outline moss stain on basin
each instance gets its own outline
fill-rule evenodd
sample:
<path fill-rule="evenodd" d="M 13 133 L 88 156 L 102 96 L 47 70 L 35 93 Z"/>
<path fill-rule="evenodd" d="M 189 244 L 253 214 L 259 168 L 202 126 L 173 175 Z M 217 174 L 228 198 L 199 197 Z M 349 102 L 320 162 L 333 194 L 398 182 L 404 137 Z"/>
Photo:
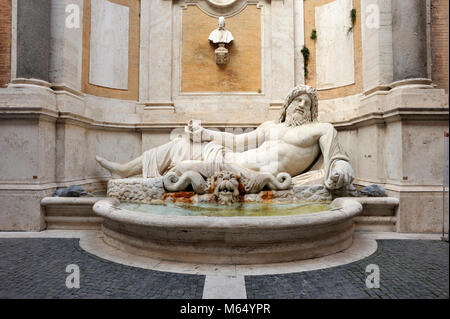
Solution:
<path fill-rule="evenodd" d="M 319 212 L 326 211 L 331 209 L 330 203 L 244 203 L 239 203 L 227 206 L 207 203 L 192 204 L 180 203 L 163 203 L 158 205 L 152 204 L 144 204 L 128 202 L 122 202 L 117 206 L 123 209 L 150 214 L 181 216 L 208 216 L 227 217 L 244 216 L 248 217 L 267 216 L 279 216 L 300 215 Z"/>

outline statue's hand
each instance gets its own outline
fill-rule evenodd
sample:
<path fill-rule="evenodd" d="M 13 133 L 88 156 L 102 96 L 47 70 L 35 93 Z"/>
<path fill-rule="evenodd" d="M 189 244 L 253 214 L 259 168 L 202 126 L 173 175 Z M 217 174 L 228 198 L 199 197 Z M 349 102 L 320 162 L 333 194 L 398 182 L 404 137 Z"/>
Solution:
<path fill-rule="evenodd" d="M 325 182 L 326 188 L 331 189 L 339 189 L 343 187 L 347 186 L 351 184 L 354 178 L 354 173 L 352 168 L 347 161 L 339 160 L 334 163 L 328 178 Z"/>
<path fill-rule="evenodd" d="M 186 131 L 192 133 L 193 133 L 197 130 L 201 128 L 201 122 L 198 120 L 189 120 L 188 124 L 185 128 Z"/>
<path fill-rule="evenodd" d="M 204 129 L 198 120 L 190 120 L 184 130 L 188 133 L 191 140 L 197 142 L 201 142 L 203 141 Z"/>

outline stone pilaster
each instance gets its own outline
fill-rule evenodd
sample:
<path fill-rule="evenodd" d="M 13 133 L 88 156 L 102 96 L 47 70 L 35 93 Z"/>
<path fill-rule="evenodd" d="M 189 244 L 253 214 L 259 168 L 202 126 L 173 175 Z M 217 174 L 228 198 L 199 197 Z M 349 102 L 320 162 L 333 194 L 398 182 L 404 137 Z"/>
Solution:
<path fill-rule="evenodd" d="M 51 29 L 49 75 L 49 81 L 52 85 L 52 88 L 59 91 L 65 90 L 76 95 L 81 95 L 82 58 L 83 6 L 84 0 L 51 0 Z M 78 15 L 79 27 L 72 25 L 66 25 L 66 20 L 72 16 Z M 66 8 L 73 9 L 66 12 Z"/>
<path fill-rule="evenodd" d="M 148 40 L 142 39 L 148 46 L 148 59 L 149 63 L 147 70 L 141 70 L 144 74 L 148 76 L 148 93 L 142 92 L 140 97 L 144 99 L 144 102 L 149 102 L 148 105 L 152 107 L 157 107 L 162 106 L 164 107 L 173 105 L 172 98 L 172 1 L 154 0 L 156 1 L 149 1 L 150 4 L 142 8 L 146 10 L 141 15 L 144 23 L 148 23 L 149 30 L 147 34 Z M 143 15 L 149 15 L 144 18 Z"/>
<path fill-rule="evenodd" d="M 293 0 L 277 1 L 271 1 L 272 38 L 271 41 L 271 68 L 272 72 L 271 76 L 272 82 L 272 103 L 283 101 L 289 91 L 295 84 L 295 68 L 294 45 L 294 41 L 293 37 L 294 33 L 294 20 L 293 13 L 294 9 Z"/>
<path fill-rule="evenodd" d="M 392 1 L 392 29 L 393 67 L 394 81 L 398 81 L 413 78 L 427 78 L 427 43 L 426 20 L 426 1 L 422 0 Z"/>
<path fill-rule="evenodd" d="M 363 91 L 372 91 L 382 89 L 388 84 L 393 82 L 393 72 L 392 17 L 392 2 L 389 0 L 362 0 L 362 28 L 363 70 Z"/>
<path fill-rule="evenodd" d="M 32 78 L 49 82 L 49 65 L 50 43 L 51 34 L 50 30 L 51 0 L 18 0 L 17 5 L 17 67 L 16 78 Z"/>
<path fill-rule="evenodd" d="M 304 60 L 301 51 L 304 45 L 304 14 L 303 1 L 294 1 L 294 39 L 295 61 L 295 85 L 297 86 L 305 83 L 304 72 Z"/>

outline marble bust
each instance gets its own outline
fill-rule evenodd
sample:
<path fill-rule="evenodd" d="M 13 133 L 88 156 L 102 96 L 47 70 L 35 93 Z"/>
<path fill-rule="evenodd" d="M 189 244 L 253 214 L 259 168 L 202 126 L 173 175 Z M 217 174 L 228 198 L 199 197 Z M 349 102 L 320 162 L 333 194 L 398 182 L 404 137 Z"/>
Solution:
<path fill-rule="evenodd" d="M 218 24 L 218 28 L 212 31 L 209 36 L 208 39 L 209 40 L 215 44 L 219 43 L 223 43 L 228 44 L 235 39 L 234 38 L 232 34 L 232 33 L 225 28 L 225 18 L 223 17 L 219 17 Z"/>
<path fill-rule="evenodd" d="M 183 174 L 189 171 L 194 171 L 206 178 L 213 176 L 218 172 L 226 170 L 242 176 L 249 176 L 269 173 L 274 175 L 286 173 L 293 177 L 291 182 L 295 185 L 313 185 L 322 184 L 329 190 L 344 190 L 353 182 L 354 174 L 349 159 L 342 151 L 337 138 L 337 132 L 331 123 L 318 123 L 318 102 L 316 90 L 310 86 L 302 85 L 291 90 L 284 103 L 278 120 L 264 122 L 258 128 L 251 132 L 237 135 L 204 128 L 197 122 L 191 120 L 185 128 L 186 136 L 177 138 L 167 143 L 146 151 L 139 157 L 125 164 L 111 162 L 98 156 L 95 158 L 100 165 L 110 171 L 114 178 L 125 178 L 142 174 L 143 178 L 159 177 L 169 173 Z M 249 149 L 242 152 L 234 152 L 233 149 Z M 252 141 L 259 141 L 254 145 Z"/>

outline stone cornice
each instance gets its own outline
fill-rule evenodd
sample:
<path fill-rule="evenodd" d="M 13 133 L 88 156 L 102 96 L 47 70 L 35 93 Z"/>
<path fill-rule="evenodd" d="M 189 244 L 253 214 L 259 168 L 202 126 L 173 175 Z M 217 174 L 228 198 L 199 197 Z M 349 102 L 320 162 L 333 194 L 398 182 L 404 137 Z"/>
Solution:
<path fill-rule="evenodd" d="M 68 124 L 95 129 L 114 130 L 143 131 L 159 129 L 171 129 L 185 126 L 187 122 L 170 122 L 148 123 L 126 123 L 102 121 L 96 120 L 69 112 L 60 112 L 40 107 L 0 107 L 0 119 L 27 119 L 55 121 L 59 124 Z M 392 122 L 405 120 L 412 121 L 448 121 L 449 117 L 449 108 L 414 108 L 395 108 L 385 112 L 373 112 L 357 116 L 351 119 L 332 123 L 338 130 L 347 130 L 370 125 L 380 125 Z M 261 123 L 229 123 L 212 122 L 202 124 L 206 127 L 215 127 L 219 128 L 236 127 L 257 127 Z"/>
<path fill-rule="evenodd" d="M 402 121 L 406 120 L 411 121 L 448 121 L 449 117 L 449 108 L 395 108 L 385 112 L 373 112 L 358 116 L 348 120 L 335 122 L 333 124 L 337 130 L 344 130 L 355 129 L 359 127 L 370 126 L 368 125 L 384 124 L 397 121 Z"/>
<path fill-rule="evenodd" d="M 69 124 L 93 129 L 116 130 L 141 131 L 159 129 L 171 129 L 186 126 L 187 121 L 183 122 L 146 123 L 126 123 L 102 121 L 95 120 L 90 118 L 69 112 L 57 112 L 52 110 L 39 107 L 0 107 L 0 119 L 32 119 L 36 120 L 41 119 L 47 119 L 55 121 L 59 124 Z M 204 127 L 210 127 L 225 128 L 229 127 L 233 128 L 240 127 L 244 128 L 257 126 L 261 123 L 225 123 L 212 122 L 208 123 L 204 123 Z"/>
<path fill-rule="evenodd" d="M 373 184 L 377 184 L 390 191 L 401 192 L 442 192 L 442 184 L 421 184 L 419 185 L 407 183 L 400 181 L 392 180 L 388 180 L 382 181 L 374 179 L 375 180 L 367 180 L 356 178 L 353 183 L 357 185 L 368 186 Z"/>
<path fill-rule="evenodd" d="M 0 119 L 21 119 L 42 120 L 55 121 L 58 117 L 58 112 L 47 108 L 39 107 L 0 107 Z"/>

